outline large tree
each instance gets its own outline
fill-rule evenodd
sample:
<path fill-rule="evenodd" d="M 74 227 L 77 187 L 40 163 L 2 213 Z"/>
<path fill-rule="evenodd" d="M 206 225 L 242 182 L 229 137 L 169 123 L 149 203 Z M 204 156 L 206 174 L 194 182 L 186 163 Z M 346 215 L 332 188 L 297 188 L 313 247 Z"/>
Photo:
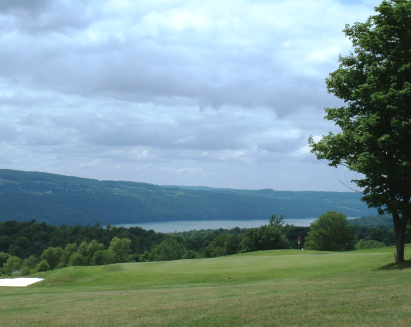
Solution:
<path fill-rule="evenodd" d="M 411 0 L 393 0 L 382 2 L 375 10 L 377 14 L 372 16 L 364 23 L 356 23 L 352 26 L 346 25 L 344 32 L 352 42 L 354 52 L 346 56 L 340 56 L 338 69 L 330 74 L 326 80 L 327 90 L 345 101 L 345 106 L 338 108 L 327 108 L 325 118 L 335 122 L 342 131 L 335 134 L 331 132 L 316 143 L 311 136 L 308 143 L 319 159 L 326 159 L 330 161 L 329 165 L 335 167 L 342 165 L 353 171 L 361 173 L 362 178 L 353 180 L 363 191 L 363 200 L 371 207 L 378 208 L 379 213 L 392 213 L 396 239 L 396 263 L 404 261 L 404 248 L 406 228 L 411 215 L 410 199 L 411 195 Z"/>
<path fill-rule="evenodd" d="M 354 238 L 352 235 L 352 229 L 349 225 L 347 217 L 344 213 L 338 213 L 334 211 L 329 211 L 321 216 L 310 224 L 310 230 L 306 239 L 305 245 L 307 249 L 325 251 L 348 251 L 354 249 Z"/>

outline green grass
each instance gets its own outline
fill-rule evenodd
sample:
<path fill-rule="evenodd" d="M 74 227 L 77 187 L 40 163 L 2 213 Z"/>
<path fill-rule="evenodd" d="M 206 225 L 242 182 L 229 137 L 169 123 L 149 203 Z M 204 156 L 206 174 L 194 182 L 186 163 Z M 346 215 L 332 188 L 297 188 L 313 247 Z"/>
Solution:
<path fill-rule="evenodd" d="M 132 263 L 93 267 L 72 267 L 34 275 L 46 279 L 42 282 L 23 288 L 0 288 L 0 321 L 2 326 L 411 326 L 411 266 L 409 262 L 399 266 L 392 265 L 394 248 L 383 248 L 339 253 L 289 250 L 267 251 L 209 259 L 145 263 Z M 410 260 L 411 246 L 407 246 L 406 252 Z"/>

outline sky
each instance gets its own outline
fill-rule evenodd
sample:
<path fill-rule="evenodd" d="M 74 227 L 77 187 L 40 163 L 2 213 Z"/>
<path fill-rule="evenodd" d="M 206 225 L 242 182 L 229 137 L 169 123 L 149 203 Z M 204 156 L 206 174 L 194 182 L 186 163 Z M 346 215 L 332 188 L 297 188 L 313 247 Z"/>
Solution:
<path fill-rule="evenodd" d="M 334 123 L 323 119 L 324 108 L 340 106 L 344 103 L 326 91 L 325 78 L 338 67 L 338 56 L 350 54 L 351 44 L 342 31 L 346 24 L 365 21 L 381 1 L 369 0 L 172 0 L 0 0 L 0 168 L 44 172 L 106 180 L 122 180 L 165 185 L 209 186 L 218 188 L 332 191 L 350 191 L 350 179 L 359 177 L 343 168 L 334 169 L 310 152 L 307 141 L 310 134 L 317 140 L 330 131 L 339 132 Z"/>

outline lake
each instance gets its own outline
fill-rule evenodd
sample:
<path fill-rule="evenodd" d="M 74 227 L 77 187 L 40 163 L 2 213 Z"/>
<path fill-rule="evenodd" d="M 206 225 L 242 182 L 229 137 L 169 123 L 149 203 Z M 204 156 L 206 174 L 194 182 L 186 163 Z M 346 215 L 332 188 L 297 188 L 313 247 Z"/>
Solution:
<path fill-rule="evenodd" d="M 152 229 L 157 232 L 170 233 L 185 231 L 207 229 L 217 229 L 221 228 L 226 229 L 231 229 L 235 227 L 246 228 L 260 227 L 269 223 L 269 219 L 265 220 L 226 220 L 204 221 L 182 221 L 160 222 L 130 224 L 124 224 L 112 225 L 119 227 L 124 227 L 128 228 L 138 226 L 148 230 Z M 309 226 L 311 222 L 317 218 L 302 218 L 300 219 L 284 219 L 285 223 L 292 224 L 296 226 Z"/>

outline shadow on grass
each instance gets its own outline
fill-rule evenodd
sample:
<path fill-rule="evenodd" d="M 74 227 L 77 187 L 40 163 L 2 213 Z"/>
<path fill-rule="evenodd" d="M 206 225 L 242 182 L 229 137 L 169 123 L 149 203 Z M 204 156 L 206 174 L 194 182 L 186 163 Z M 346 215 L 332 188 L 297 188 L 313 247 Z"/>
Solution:
<path fill-rule="evenodd" d="M 398 264 L 393 263 L 382 266 L 376 269 L 379 270 L 398 270 L 411 269 L 411 260 L 407 260 L 403 262 Z"/>

